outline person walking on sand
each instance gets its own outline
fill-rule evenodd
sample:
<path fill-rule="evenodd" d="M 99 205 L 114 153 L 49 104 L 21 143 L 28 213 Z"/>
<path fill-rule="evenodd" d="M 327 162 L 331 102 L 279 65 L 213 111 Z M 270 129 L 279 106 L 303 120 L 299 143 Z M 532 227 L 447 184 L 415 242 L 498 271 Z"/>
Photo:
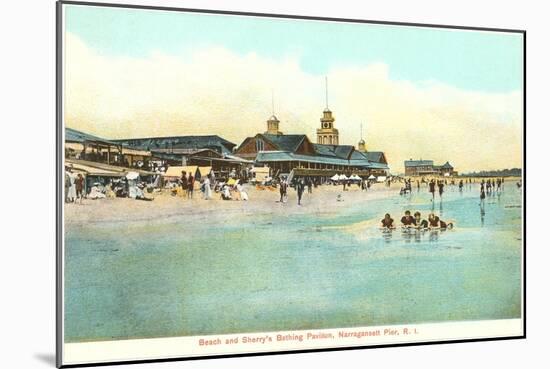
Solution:
<path fill-rule="evenodd" d="M 302 179 L 299 179 L 296 185 L 296 189 L 298 197 L 298 205 L 301 205 L 301 200 L 304 190 L 304 183 Z"/>
<path fill-rule="evenodd" d="M 309 176 L 306 181 L 308 192 L 308 194 L 312 194 L 312 190 L 313 182 L 311 178 Z"/>
<path fill-rule="evenodd" d="M 279 186 L 280 194 L 280 198 L 279 202 L 283 204 L 286 196 L 287 187 L 287 184 L 285 179 L 282 179 Z"/>
<path fill-rule="evenodd" d="M 194 183 L 195 179 L 192 174 L 193 173 L 189 173 L 189 177 L 187 181 L 188 186 L 187 197 L 191 199 L 193 198 Z"/>
<path fill-rule="evenodd" d="M 435 183 L 434 179 L 431 179 L 429 183 L 429 191 L 432 195 L 432 202 L 435 197 Z"/>

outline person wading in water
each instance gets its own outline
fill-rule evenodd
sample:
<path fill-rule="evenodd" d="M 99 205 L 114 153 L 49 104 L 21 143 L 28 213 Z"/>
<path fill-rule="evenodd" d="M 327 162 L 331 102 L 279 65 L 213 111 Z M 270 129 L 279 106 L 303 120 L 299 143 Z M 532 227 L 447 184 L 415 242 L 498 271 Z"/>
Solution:
<path fill-rule="evenodd" d="M 434 200 L 435 196 L 435 181 L 432 179 L 429 183 L 429 191 L 432 195 L 432 201 Z"/>

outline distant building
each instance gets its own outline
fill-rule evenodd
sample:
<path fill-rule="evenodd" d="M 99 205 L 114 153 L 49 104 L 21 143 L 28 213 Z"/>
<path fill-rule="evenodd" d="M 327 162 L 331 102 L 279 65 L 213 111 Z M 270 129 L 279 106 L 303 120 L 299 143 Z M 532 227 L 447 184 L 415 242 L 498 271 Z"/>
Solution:
<path fill-rule="evenodd" d="M 434 160 L 413 160 L 411 159 L 404 162 L 405 172 L 406 176 L 450 176 L 458 174 L 453 167 L 448 161 L 442 165 L 434 165 Z"/>

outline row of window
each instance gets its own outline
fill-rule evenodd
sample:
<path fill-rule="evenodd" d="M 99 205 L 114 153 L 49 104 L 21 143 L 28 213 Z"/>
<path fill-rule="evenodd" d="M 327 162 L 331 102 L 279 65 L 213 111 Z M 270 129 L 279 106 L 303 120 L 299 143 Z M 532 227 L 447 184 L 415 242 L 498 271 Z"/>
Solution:
<path fill-rule="evenodd" d="M 337 145 L 338 143 L 338 138 L 335 136 L 318 136 L 318 142 L 321 144 L 328 144 Z"/>

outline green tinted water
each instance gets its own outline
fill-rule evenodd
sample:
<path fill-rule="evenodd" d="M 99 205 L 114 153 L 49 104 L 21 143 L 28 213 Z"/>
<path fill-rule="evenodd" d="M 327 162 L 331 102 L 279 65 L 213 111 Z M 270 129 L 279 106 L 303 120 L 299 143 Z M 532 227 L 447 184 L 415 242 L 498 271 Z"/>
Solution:
<path fill-rule="evenodd" d="M 65 288 L 65 337 L 67 342 L 99 340 L 343 327 L 407 323 L 516 318 L 521 315 L 521 194 L 509 185 L 501 195 L 487 198 L 485 216 L 480 211 L 477 186 L 473 190 L 445 192 L 442 205 L 438 200 L 432 205 L 429 194 L 422 192 L 403 197 L 396 195 L 382 199 L 351 203 L 334 218 L 300 214 L 248 216 L 208 225 L 174 217 L 157 221 L 137 222 L 127 225 L 102 223 L 69 227 L 66 231 Z M 458 226 L 452 231 L 405 234 L 398 230 L 386 235 L 377 229 L 377 221 L 388 211 L 397 221 L 404 209 L 419 210 L 426 215 L 433 209 L 443 218 L 456 220 Z"/>

